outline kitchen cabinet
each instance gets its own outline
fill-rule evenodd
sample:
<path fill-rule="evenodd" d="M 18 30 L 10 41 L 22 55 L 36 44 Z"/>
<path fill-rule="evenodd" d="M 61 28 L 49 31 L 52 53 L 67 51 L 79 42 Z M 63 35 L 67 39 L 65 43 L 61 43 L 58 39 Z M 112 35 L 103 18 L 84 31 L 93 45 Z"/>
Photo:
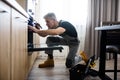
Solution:
<path fill-rule="evenodd" d="M 34 52 L 33 54 L 29 55 L 27 46 L 28 42 L 27 35 L 28 37 L 28 26 L 27 28 L 28 22 L 28 15 L 20 6 L 15 0 L 0 0 L 0 80 L 26 80 L 27 77 L 29 72 L 31 69 L 36 58 L 38 54 L 38 52 Z M 33 39 L 34 44 L 39 44 L 39 36 L 36 34 L 34 34 L 34 41 Z"/>
<path fill-rule="evenodd" d="M 5 4 L 1 1 L 0 2 L 0 80 L 9 80 L 10 78 L 10 64 L 11 66 L 10 61 L 10 43 L 11 45 L 10 40 L 11 40 L 10 37 L 10 32 L 11 34 L 10 27 L 10 16 L 11 8 Z"/>
<path fill-rule="evenodd" d="M 12 39 L 11 44 L 11 56 L 12 54 L 11 59 L 11 68 L 12 76 L 12 80 L 24 80 L 25 76 L 26 76 L 27 68 L 26 66 L 27 62 L 27 57 L 26 59 L 27 55 L 27 35 L 26 37 L 27 33 L 27 18 L 26 18 L 20 14 L 20 13 L 13 9 L 12 10 L 12 21 L 10 22 L 12 22 L 11 26 L 12 24 L 11 29 L 11 41 Z"/>

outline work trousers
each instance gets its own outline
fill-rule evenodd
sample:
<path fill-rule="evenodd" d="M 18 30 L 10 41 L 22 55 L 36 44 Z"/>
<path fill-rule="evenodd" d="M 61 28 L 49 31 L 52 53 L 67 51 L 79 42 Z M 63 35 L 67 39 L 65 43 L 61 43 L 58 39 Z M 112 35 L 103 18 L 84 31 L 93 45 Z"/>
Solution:
<path fill-rule="evenodd" d="M 69 60 L 73 61 L 71 62 L 74 63 L 76 54 L 78 50 L 80 42 L 77 38 L 71 37 L 70 36 L 58 37 L 49 36 L 50 37 L 47 37 L 46 43 L 48 46 L 52 46 L 56 45 L 54 46 L 61 45 L 67 45 L 69 47 L 69 51 L 66 59 Z M 48 50 L 44 52 L 47 54 L 52 54 L 53 56 L 53 50 Z"/>

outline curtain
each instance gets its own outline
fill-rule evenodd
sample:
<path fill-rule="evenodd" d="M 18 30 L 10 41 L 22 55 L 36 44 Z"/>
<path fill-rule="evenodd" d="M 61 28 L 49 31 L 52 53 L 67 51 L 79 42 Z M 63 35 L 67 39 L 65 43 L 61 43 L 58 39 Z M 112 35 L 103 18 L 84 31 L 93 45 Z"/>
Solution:
<path fill-rule="evenodd" d="M 101 26 L 100 25 L 102 21 L 116 21 L 118 16 L 118 0 L 88 0 L 88 15 L 87 22 L 86 31 L 85 44 L 84 51 L 86 52 L 89 57 L 95 54 L 97 59 L 99 56 L 99 47 L 100 37 L 98 31 L 95 31 L 95 27 Z"/>

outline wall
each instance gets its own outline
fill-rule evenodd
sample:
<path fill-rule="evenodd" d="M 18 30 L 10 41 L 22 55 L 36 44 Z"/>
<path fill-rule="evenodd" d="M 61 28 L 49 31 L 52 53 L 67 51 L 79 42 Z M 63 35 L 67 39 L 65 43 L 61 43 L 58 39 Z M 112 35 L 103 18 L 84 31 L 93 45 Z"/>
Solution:
<path fill-rule="evenodd" d="M 20 6 L 21 4 L 21 7 L 25 10 L 27 10 L 27 0 L 16 0 L 19 4 Z"/>

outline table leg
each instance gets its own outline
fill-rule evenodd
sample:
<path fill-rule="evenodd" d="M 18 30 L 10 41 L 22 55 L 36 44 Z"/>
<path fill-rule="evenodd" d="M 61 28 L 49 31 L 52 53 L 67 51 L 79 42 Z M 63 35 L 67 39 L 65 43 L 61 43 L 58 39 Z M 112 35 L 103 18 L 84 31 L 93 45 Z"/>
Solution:
<path fill-rule="evenodd" d="M 100 53 L 99 66 L 99 75 L 102 80 L 106 79 L 105 78 L 105 67 L 106 53 L 106 31 L 102 31 L 101 35 L 101 39 L 100 42 L 101 40 L 100 44 L 101 42 L 100 47 Z"/>

